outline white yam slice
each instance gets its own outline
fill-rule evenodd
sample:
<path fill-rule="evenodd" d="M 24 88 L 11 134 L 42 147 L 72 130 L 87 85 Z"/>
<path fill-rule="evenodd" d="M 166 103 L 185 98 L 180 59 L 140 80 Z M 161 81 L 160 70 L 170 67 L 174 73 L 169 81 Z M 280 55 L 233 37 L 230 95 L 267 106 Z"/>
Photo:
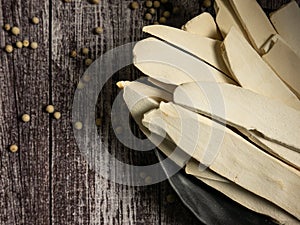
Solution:
<path fill-rule="evenodd" d="M 266 200 L 244 189 L 237 185 L 232 182 L 227 183 L 215 181 L 211 179 L 201 178 L 203 177 L 198 177 L 198 179 L 215 189 L 224 194 L 236 202 L 242 205 L 251 210 L 261 214 L 267 215 L 279 222 L 281 224 L 298 225 L 300 224 L 299 220 L 298 220 L 277 206 Z"/>
<path fill-rule="evenodd" d="M 269 51 L 264 55 L 262 57 L 276 73 L 281 79 L 293 92 L 300 100 L 300 74 L 299 76 L 300 70 L 300 54 L 296 54 L 280 37 L 276 35 L 271 41 L 271 46 Z M 300 37 L 300 32 L 299 35 Z"/>
<path fill-rule="evenodd" d="M 279 100 L 292 107 L 300 110 L 299 103 L 300 103 L 297 97 L 286 85 L 269 66 L 260 56 L 249 44 L 238 31 L 233 27 L 225 39 L 222 46 L 223 53 L 222 54 L 224 59 L 228 66 L 232 74 L 242 87 L 249 89 L 255 92 L 271 98 Z"/>
<path fill-rule="evenodd" d="M 272 202 L 296 217 L 300 219 L 300 204 L 300 172 L 265 153 L 226 127 L 198 114 L 185 109 L 172 103 L 165 103 L 161 102 L 159 109 L 152 110 L 144 115 L 143 123 L 151 132 L 155 126 L 166 131 L 175 144 L 185 151 L 201 163 L 207 165 L 202 161 L 206 157 L 207 151 L 216 153 L 209 156 L 214 160 L 208 165 L 211 170 L 232 181 L 242 187 Z M 215 132 L 224 134 L 220 140 L 209 140 Z M 211 148 L 217 148 L 217 152 Z M 211 146 L 209 142 L 214 142 Z M 160 121 L 164 121 L 163 125 Z"/>
<path fill-rule="evenodd" d="M 221 33 L 224 39 L 232 27 L 235 27 L 248 41 L 248 36 L 239 20 L 229 2 L 229 0 L 216 0 L 215 3 L 214 7 L 216 12 L 216 22 Z"/>
<path fill-rule="evenodd" d="M 262 47 L 272 36 L 276 34 L 276 32 L 268 18 L 263 10 L 256 0 L 229 0 L 229 1 L 240 21 L 245 30 L 246 31 L 251 42 L 256 51 L 259 53 Z"/>
<path fill-rule="evenodd" d="M 300 28 L 299 24 L 300 18 L 300 10 L 298 4 L 293 0 L 292 1 L 275 12 L 270 15 L 270 19 L 276 30 L 280 35 L 290 46 L 300 57 Z"/>
<path fill-rule="evenodd" d="M 246 89 L 231 85 L 226 84 L 204 83 L 191 83 L 187 84 L 183 84 L 176 89 L 173 95 L 174 102 L 181 105 L 192 109 L 205 115 L 211 116 L 217 120 L 228 124 L 239 129 L 240 130 L 245 129 L 249 131 L 255 131 L 261 134 L 267 139 L 285 146 L 296 151 L 300 152 L 300 112 L 277 101 L 270 99 Z"/>
<path fill-rule="evenodd" d="M 188 32 L 191 33 L 196 34 L 201 36 L 219 40 L 222 40 L 222 38 L 219 32 L 216 24 L 213 17 L 212 17 L 210 13 L 205 12 L 203 13 L 202 13 L 198 16 L 194 17 L 193 19 L 189 21 L 184 25 L 182 27 L 183 30 Z"/>
<path fill-rule="evenodd" d="M 197 81 L 210 81 L 231 83 L 235 83 L 233 80 L 227 77 L 222 73 L 198 59 L 166 43 L 157 39 L 153 38 L 149 38 L 138 42 L 135 46 L 133 50 L 134 57 L 133 62 L 135 66 L 145 74 L 150 77 L 159 81 L 169 84 L 177 85 L 188 82 Z"/>
<path fill-rule="evenodd" d="M 230 74 L 222 58 L 221 54 L 220 41 L 212 39 L 206 37 L 202 37 L 198 35 L 189 33 L 179 29 L 167 26 L 159 25 L 151 25 L 149 26 L 143 27 L 143 31 L 161 39 L 169 43 L 174 45 L 183 50 L 188 52 L 193 55 L 197 57 L 216 68 L 230 77 Z"/>
<path fill-rule="evenodd" d="M 173 93 L 177 87 L 176 85 L 168 84 L 164 83 L 150 77 L 148 79 L 149 82 L 162 89 L 170 93 Z"/>

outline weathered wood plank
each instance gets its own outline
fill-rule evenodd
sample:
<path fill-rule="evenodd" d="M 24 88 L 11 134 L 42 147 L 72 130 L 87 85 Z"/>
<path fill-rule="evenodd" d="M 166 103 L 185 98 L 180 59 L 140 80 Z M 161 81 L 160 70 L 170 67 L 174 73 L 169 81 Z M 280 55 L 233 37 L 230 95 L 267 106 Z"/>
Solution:
<path fill-rule="evenodd" d="M 1 44 L 0 54 L 0 147 L 0 224 L 49 224 L 49 201 L 50 197 L 49 186 L 49 116 L 42 111 L 43 105 L 48 104 L 49 82 L 49 75 L 48 70 L 49 62 L 48 57 L 49 47 L 48 42 L 49 38 L 48 1 L 44 0 L 40 1 L 38 5 L 29 0 L 20 1 L 8 1 L 2 0 L 0 3 L 0 46 Z M 36 41 L 40 44 L 38 50 L 24 49 L 16 50 L 12 53 L 8 54 L 1 49 L 7 44 L 10 44 L 27 37 L 31 41 Z M 17 37 L 13 36 L 2 29 L 4 23 L 18 26 L 21 30 L 21 34 Z M 31 115 L 31 122 L 26 124 L 21 122 L 19 118 L 23 113 L 27 113 Z M 19 152 L 15 153 L 8 152 L 8 145 L 15 143 L 19 146 Z M 30 19 L 34 16 L 40 17 L 40 23 L 37 25 L 30 24 Z"/>

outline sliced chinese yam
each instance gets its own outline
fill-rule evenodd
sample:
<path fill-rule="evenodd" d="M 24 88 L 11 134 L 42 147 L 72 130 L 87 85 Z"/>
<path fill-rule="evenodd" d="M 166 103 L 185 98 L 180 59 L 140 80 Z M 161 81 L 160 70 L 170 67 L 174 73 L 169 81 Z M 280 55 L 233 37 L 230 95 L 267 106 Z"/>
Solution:
<path fill-rule="evenodd" d="M 231 83 L 235 83 L 234 81 L 219 71 L 200 60 L 164 42 L 154 38 L 149 38 L 138 42 L 135 46 L 133 50 L 134 57 L 133 62 L 135 66 L 145 74 L 150 77 L 159 81 L 169 84 L 177 85 L 188 82 L 197 81 L 210 81 Z"/>
<path fill-rule="evenodd" d="M 300 153 L 294 151 L 276 143 L 268 140 L 262 137 L 254 132 L 250 132 L 249 134 L 249 138 L 255 143 L 263 149 L 270 153 L 279 159 L 283 161 L 293 167 L 299 170 L 300 170 Z"/>
<path fill-rule="evenodd" d="M 270 50 L 264 55 L 262 57 L 276 73 L 280 78 L 293 92 L 300 100 L 300 78 L 299 74 L 300 70 L 300 54 L 296 54 L 285 42 L 285 41 L 277 35 L 271 39 Z M 299 35 L 300 37 L 300 32 Z"/>
<path fill-rule="evenodd" d="M 259 53 L 262 47 L 272 36 L 276 34 L 276 32 L 274 28 L 263 10 L 256 0 L 229 0 L 230 3 L 246 32 L 255 50 Z"/>
<path fill-rule="evenodd" d="M 292 1 L 275 12 L 270 15 L 270 19 L 276 30 L 280 35 L 300 57 L 300 28 L 299 24 L 300 18 L 300 10 L 298 4 L 293 0 Z"/>
<path fill-rule="evenodd" d="M 203 165 L 202 165 L 194 159 L 192 159 L 186 164 L 185 171 L 186 173 L 190 175 L 192 175 L 196 177 L 203 178 L 215 181 L 229 183 L 231 182 L 228 179 L 224 178 L 221 176 L 212 171 L 208 168 L 204 168 Z"/>
<path fill-rule="evenodd" d="M 155 109 L 145 114 L 142 122 L 150 131 L 155 132 L 154 127 L 165 130 L 176 145 L 201 163 L 207 166 L 213 171 L 255 194 L 272 202 L 299 219 L 300 217 L 300 185 L 300 172 L 262 151 L 254 145 L 224 126 L 210 119 L 196 113 L 190 111 L 172 103 L 165 103 L 161 102 L 159 109 Z M 219 135 L 219 140 L 213 138 L 215 134 Z"/>
<path fill-rule="evenodd" d="M 216 0 L 214 4 L 214 6 L 216 13 L 216 22 L 221 33 L 224 39 L 232 27 L 235 27 L 247 40 L 248 38 L 247 34 L 245 31 L 243 27 L 235 13 L 229 2 L 229 0 Z"/>
<path fill-rule="evenodd" d="M 232 182 L 221 182 L 210 179 L 207 179 L 202 177 L 198 177 L 199 180 L 217 190 L 230 198 L 236 202 L 242 205 L 251 210 L 261 214 L 269 216 L 281 224 L 298 225 L 300 224 L 300 221 L 295 218 L 274 204 L 248 191 L 239 186 Z"/>
<path fill-rule="evenodd" d="M 188 52 L 204 61 L 210 65 L 216 68 L 230 77 L 230 74 L 222 58 L 221 53 L 221 47 L 220 49 L 221 42 L 217 40 L 211 39 L 206 37 L 202 37 L 196 34 L 192 34 L 179 29 L 167 26 L 159 25 L 152 25 L 143 27 L 143 31 L 161 39 L 171 44 L 176 46 L 181 49 Z"/>
<path fill-rule="evenodd" d="M 155 79 L 154 79 L 150 77 L 148 79 L 149 82 L 162 89 L 170 93 L 173 93 L 175 90 L 177 86 L 175 85 L 164 83 Z"/>
<path fill-rule="evenodd" d="M 160 136 L 150 132 L 142 123 L 143 115 L 147 112 L 151 110 L 159 107 L 159 102 L 162 100 L 166 101 L 171 98 L 171 95 L 162 90 L 147 85 L 143 83 L 137 82 L 126 82 L 126 86 L 124 88 L 124 92 L 123 94 L 124 100 L 132 116 L 139 127 L 149 140 L 174 162 L 181 167 L 184 167 L 186 163 L 190 158 L 186 153 L 179 149 L 177 147 L 174 143 L 166 138 L 164 133 Z"/>
<path fill-rule="evenodd" d="M 279 102 L 255 93 L 249 90 L 235 86 L 226 84 L 208 83 L 190 83 L 181 85 L 176 89 L 173 95 L 174 102 L 188 108 L 200 113 L 211 117 L 217 120 L 235 127 L 240 130 L 245 129 L 249 131 L 255 131 L 261 134 L 264 138 L 280 144 L 300 153 L 300 140 L 299 136 L 300 132 L 300 112 Z"/>
<path fill-rule="evenodd" d="M 196 34 L 201 36 L 219 40 L 222 40 L 222 38 L 219 32 L 213 17 L 212 17 L 210 13 L 205 12 L 203 13 L 202 13 L 198 16 L 194 17 L 193 19 L 189 21 L 184 25 L 182 27 L 183 30 L 188 32 L 191 33 Z"/>
<path fill-rule="evenodd" d="M 250 45 L 238 31 L 233 27 L 227 36 L 224 41 L 222 47 L 223 52 L 222 53 L 224 59 L 228 66 L 231 71 L 232 76 L 236 79 L 242 87 L 249 89 L 255 92 L 271 98 L 279 100 L 292 107 L 296 109 L 300 109 L 300 103 L 297 97 L 286 85 L 269 66 L 260 56 Z"/>

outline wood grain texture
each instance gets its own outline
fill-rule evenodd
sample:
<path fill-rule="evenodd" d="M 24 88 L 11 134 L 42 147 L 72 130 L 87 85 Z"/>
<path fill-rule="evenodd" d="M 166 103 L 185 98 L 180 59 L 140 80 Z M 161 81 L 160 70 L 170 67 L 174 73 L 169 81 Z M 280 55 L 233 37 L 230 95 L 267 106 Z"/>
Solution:
<path fill-rule="evenodd" d="M 0 25 L 7 23 L 18 25 L 22 31 L 20 37 L 14 37 L 0 29 L 0 47 L 27 37 L 32 41 L 38 41 L 40 47 L 36 50 L 26 49 L 17 50 L 10 55 L 0 50 L 0 225 L 31 224 L 127 224 L 156 224 L 171 225 L 200 224 L 197 220 L 180 201 L 167 181 L 146 187 L 132 187 L 116 184 L 105 179 L 95 172 L 82 155 L 76 144 L 73 133 L 71 113 L 74 92 L 81 76 L 87 68 L 84 64 L 85 57 L 80 54 L 74 59 L 69 57 L 70 50 L 75 50 L 79 53 L 82 47 L 90 48 L 89 58 L 95 59 L 107 51 L 123 44 L 143 39 L 141 28 L 148 23 L 142 19 L 145 13 L 142 7 L 134 11 L 128 8 L 131 1 L 125 0 L 115 0 L 101 1 L 99 5 L 92 5 L 87 1 L 73 0 L 70 4 L 60 1 L 42 0 L 38 2 L 27 0 L 0 0 Z M 153 153 L 140 153 L 129 150 L 117 141 L 111 128 L 110 108 L 118 91 L 114 83 L 120 79 L 135 79 L 141 75 L 131 66 L 122 70 L 107 82 L 99 97 L 99 103 L 97 107 L 98 116 L 102 118 L 102 131 L 108 132 L 103 141 L 109 146 L 109 151 L 119 159 L 134 164 L 147 165 L 157 161 Z M 199 0 L 173 0 L 174 5 L 178 5 L 182 10 L 180 14 L 172 20 L 171 25 L 179 27 L 200 12 Z M 62 113 L 62 119 L 58 121 L 53 119 L 41 109 L 50 102 Z M 265 9 L 278 8 L 284 1 L 271 0 L 259 0 Z M 26 112 L 31 114 L 33 120 L 27 124 L 20 122 L 19 116 Z M 20 151 L 14 154 L 6 150 L 11 143 L 19 144 Z M 103 27 L 104 31 L 102 35 L 93 35 L 93 28 L 97 26 Z M 38 16 L 41 21 L 38 25 L 29 24 L 32 16 Z M 166 201 L 171 195 L 175 197 L 174 203 Z"/>

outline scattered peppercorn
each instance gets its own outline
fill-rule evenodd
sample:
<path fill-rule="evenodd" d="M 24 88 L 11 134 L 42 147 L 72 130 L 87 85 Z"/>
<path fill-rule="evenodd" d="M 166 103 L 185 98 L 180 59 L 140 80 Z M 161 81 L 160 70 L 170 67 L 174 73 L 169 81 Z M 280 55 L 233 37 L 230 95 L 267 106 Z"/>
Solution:
<path fill-rule="evenodd" d="M 94 29 L 94 33 L 97 34 L 102 34 L 103 32 L 103 28 L 101 27 L 97 27 Z"/>
<path fill-rule="evenodd" d="M 83 76 L 83 80 L 86 82 L 89 82 L 91 80 L 91 76 L 87 74 Z"/>
<path fill-rule="evenodd" d="M 147 184 L 151 184 L 152 182 L 152 177 L 148 176 L 145 178 L 145 183 Z"/>
<path fill-rule="evenodd" d="M 38 43 L 36 42 L 32 42 L 30 45 L 31 48 L 33 49 L 37 49 L 38 47 Z"/>
<path fill-rule="evenodd" d="M 115 133 L 120 135 L 121 134 L 123 133 L 123 128 L 120 126 L 119 126 L 115 129 Z"/>
<path fill-rule="evenodd" d="M 139 3 L 137 1 L 133 1 L 131 4 L 131 9 L 135 10 L 139 8 Z"/>
<path fill-rule="evenodd" d="M 88 66 L 92 64 L 93 60 L 89 58 L 85 60 L 85 65 Z"/>
<path fill-rule="evenodd" d="M 167 0 L 161 0 L 162 5 L 163 4 L 165 4 L 169 1 Z"/>
<path fill-rule="evenodd" d="M 82 89 L 84 88 L 85 84 L 81 81 L 80 80 L 77 86 L 77 88 L 81 90 Z"/>
<path fill-rule="evenodd" d="M 5 31 L 9 31 L 11 28 L 10 24 L 5 24 L 3 27 Z"/>
<path fill-rule="evenodd" d="M 23 45 L 24 47 L 28 47 L 30 44 L 31 43 L 27 40 L 23 40 Z"/>
<path fill-rule="evenodd" d="M 21 120 L 22 118 L 22 121 L 26 123 L 30 121 L 30 115 L 26 114 L 23 114 Z"/>
<path fill-rule="evenodd" d="M 162 17 L 169 18 L 171 14 L 169 11 L 164 11 L 162 15 L 164 16 Z"/>
<path fill-rule="evenodd" d="M 84 55 L 88 55 L 89 51 L 89 49 L 87 48 L 82 48 L 82 54 Z"/>
<path fill-rule="evenodd" d="M 23 47 L 23 43 L 21 41 L 17 41 L 16 43 L 16 47 L 19 48 L 19 49 Z"/>
<path fill-rule="evenodd" d="M 90 0 L 90 3 L 93 4 L 99 4 L 100 2 L 100 0 Z"/>
<path fill-rule="evenodd" d="M 153 4 L 154 9 L 155 8 L 159 8 L 160 6 L 160 2 L 158 1 L 154 1 Z"/>
<path fill-rule="evenodd" d="M 74 126 L 76 130 L 80 130 L 84 127 L 83 126 L 82 122 L 79 121 L 75 123 Z"/>
<path fill-rule="evenodd" d="M 70 53 L 70 57 L 75 58 L 77 57 L 77 52 L 74 50 L 73 49 Z"/>
<path fill-rule="evenodd" d="M 18 146 L 15 144 L 14 144 L 10 146 L 9 149 L 10 151 L 14 153 L 18 151 Z"/>
<path fill-rule="evenodd" d="M 59 120 L 61 117 L 61 113 L 57 111 L 57 112 L 54 113 L 53 116 L 56 120 Z"/>
<path fill-rule="evenodd" d="M 173 7 L 172 13 L 175 15 L 178 15 L 180 12 L 180 8 L 178 6 L 174 6 L 176 7 Z"/>
<path fill-rule="evenodd" d="M 147 0 L 145 4 L 147 6 L 145 7 L 151 8 L 153 4 L 153 2 L 149 0 Z"/>
<path fill-rule="evenodd" d="M 12 53 L 13 51 L 14 50 L 12 45 L 6 45 L 5 47 L 5 51 L 8 53 Z"/>
<path fill-rule="evenodd" d="M 152 20 L 153 17 L 152 16 L 150 13 L 146 13 L 145 16 L 145 20 Z"/>
<path fill-rule="evenodd" d="M 153 24 L 155 25 L 159 25 L 159 22 L 158 21 L 154 21 Z"/>
<path fill-rule="evenodd" d="M 139 173 L 140 177 L 144 179 L 145 178 L 147 174 L 145 172 L 141 172 Z"/>
<path fill-rule="evenodd" d="M 152 8 L 151 7 L 148 11 L 150 14 L 155 15 L 156 13 L 156 9 Z"/>
<path fill-rule="evenodd" d="M 17 27 L 12 27 L 11 31 L 13 35 L 17 35 L 16 36 L 20 34 L 20 29 Z"/>
<path fill-rule="evenodd" d="M 32 21 L 33 24 L 38 24 L 39 22 L 39 18 L 37 17 L 33 17 L 31 21 Z"/>
<path fill-rule="evenodd" d="M 101 126 L 102 124 L 102 120 L 99 118 L 98 118 L 95 120 L 96 126 Z"/>
<path fill-rule="evenodd" d="M 48 105 L 45 110 L 46 110 L 46 112 L 50 114 L 53 113 L 54 113 L 55 109 L 53 105 Z"/>
<path fill-rule="evenodd" d="M 165 17 L 160 17 L 159 22 L 161 24 L 165 24 L 167 20 Z"/>
<path fill-rule="evenodd" d="M 70 0 L 64 0 L 65 3 L 70 3 L 72 1 Z"/>
<path fill-rule="evenodd" d="M 204 0 L 202 4 L 203 7 L 207 8 L 211 7 L 211 0 Z"/>
<path fill-rule="evenodd" d="M 176 200 L 174 195 L 172 194 L 168 194 L 170 195 L 167 195 L 166 199 L 168 203 L 174 203 L 175 201 Z"/>

